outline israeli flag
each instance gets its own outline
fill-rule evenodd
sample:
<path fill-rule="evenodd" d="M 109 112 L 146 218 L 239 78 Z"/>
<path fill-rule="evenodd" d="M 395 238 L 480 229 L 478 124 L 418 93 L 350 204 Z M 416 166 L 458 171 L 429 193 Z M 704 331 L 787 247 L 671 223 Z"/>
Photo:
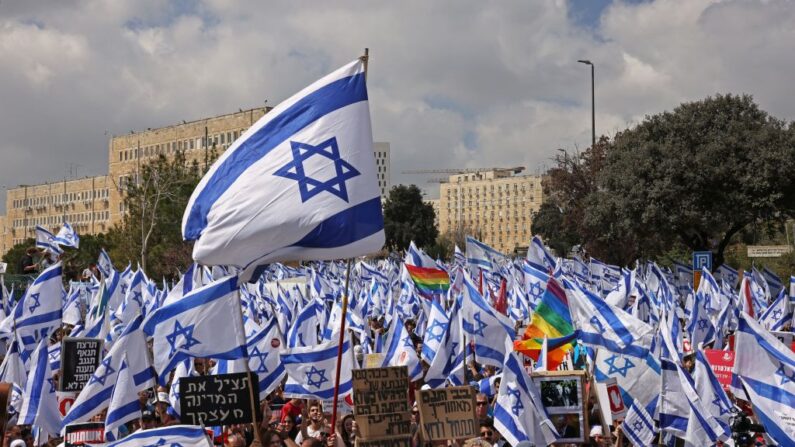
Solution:
<path fill-rule="evenodd" d="M 7 405 L 9 415 L 19 413 L 23 400 L 23 394 L 27 379 L 25 364 L 20 355 L 19 343 L 15 338 L 10 345 L 0 368 L 0 382 L 12 384 Z"/>
<path fill-rule="evenodd" d="M 258 375 L 259 385 L 260 401 L 264 400 L 282 381 L 286 373 L 285 368 L 281 361 L 278 348 L 283 347 L 283 341 L 278 331 L 276 320 L 272 318 L 266 326 L 248 339 L 249 369 Z M 316 346 L 315 342 L 310 346 Z"/>
<path fill-rule="evenodd" d="M 114 270 L 112 262 L 107 252 L 102 248 L 98 257 L 97 266 L 104 278 L 108 278 L 113 270 Z"/>
<path fill-rule="evenodd" d="M 423 346 L 421 353 L 421 359 L 428 364 L 432 364 L 434 358 L 444 341 L 444 338 L 450 323 L 450 319 L 445 313 L 438 301 L 431 301 L 431 310 L 428 319 L 428 323 L 424 332 Z"/>
<path fill-rule="evenodd" d="M 508 260 L 506 256 L 492 247 L 470 236 L 466 236 L 466 251 L 467 261 L 471 267 L 479 268 L 488 271 L 492 271 L 498 269 L 500 265 Z"/>
<path fill-rule="evenodd" d="M 118 429 L 122 424 L 141 418 L 141 408 L 137 392 L 126 355 L 124 355 L 122 361 L 120 369 L 111 395 L 105 423 L 105 435 L 106 439 L 111 440 L 117 439 Z"/>
<path fill-rule="evenodd" d="M 313 399 L 332 399 L 334 396 L 335 378 L 339 340 L 335 336 L 335 339 L 315 346 L 292 348 L 281 351 L 280 357 L 288 376 L 284 389 L 284 395 L 287 397 Z M 350 340 L 346 337 L 342 349 L 342 361 L 339 385 L 339 396 L 343 396 L 352 390 L 352 372 L 354 365 Z"/>
<path fill-rule="evenodd" d="M 693 374 L 693 383 L 696 389 L 688 391 L 688 397 L 694 396 L 701 401 L 703 408 L 702 416 L 694 420 L 700 413 L 691 413 L 691 418 L 688 425 L 688 438 L 690 431 L 691 424 L 698 424 L 711 418 L 720 427 L 714 431 L 721 436 L 731 436 L 730 419 L 732 404 L 713 372 L 702 350 L 697 349 Z M 690 443 L 707 445 L 707 442 L 692 442 Z"/>
<path fill-rule="evenodd" d="M 43 249 L 57 255 L 63 253 L 63 251 L 57 243 L 53 234 L 44 228 L 38 225 L 35 227 L 36 243 L 36 247 Z"/>
<path fill-rule="evenodd" d="M 792 312 L 790 298 L 784 291 L 782 288 L 778 297 L 762 314 L 759 321 L 764 327 L 771 331 L 779 331 L 786 324 L 791 322 L 792 318 Z"/>
<path fill-rule="evenodd" d="M 755 413 L 764 426 L 768 435 L 780 445 L 795 445 L 795 425 L 791 417 L 795 412 L 795 354 L 786 346 L 764 329 L 748 313 L 742 312 L 736 334 L 736 355 L 733 373 L 742 383 L 754 407 Z"/>
<path fill-rule="evenodd" d="M 461 311 L 462 327 L 468 341 L 474 342 L 477 361 L 482 364 L 502 367 L 506 352 L 513 351 L 513 341 L 515 337 L 515 330 L 511 321 L 488 304 L 478 291 L 469 276 L 465 274 L 464 285 L 461 296 L 462 302 Z"/>
<path fill-rule="evenodd" d="M 18 425 L 34 425 L 53 437 L 57 437 L 61 422 L 61 418 L 58 407 L 58 400 L 56 394 L 56 385 L 49 362 L 47 339 L 42 339 L 39 343 L 31 358 L 31 368 L 28 375 L 24 393 L 25 398 L 19 413 Z"/>
<path fill-rule="evenodd" d="M 288 347 L 312 346 L 318 343 L 318 329 L 320 326 L 318 315 L 324 311 L 324 306 L 318 299 L 311 299 L 299 312 L 295 320 L 290 326 L 286 335 Z"/>
<path fill-rule="evenodd" d="M 195 370 L 193 364 L 193 359 L 189 359 L 182 362 L 176 367 L 169 390 L 169 402 L 172 408 L 179 417 L 180 411 L 181 413 L 179 386 L 180 379 L 184 377 L 195 377 L 199 375 Z"/>
<path fill-rule="evenodd" d="M 64 222 L 63 226 L 60 229 L 54 240 L 55 243 L 63 247 L 79 248 L 79 243 L 80 239 L 78 234 L 68 222 Z"/>
<path fill-rule="evenodd" d="M 414 381 L 422 378 L 423 370 L 409 334 L 404 325 L 402 318 L 397 314 L 393 319 L 386 343 L 386 349 L 381 367 L 396 366 L 407 366 L 410 380 Z"/>
<path fill-rule="evenodd" d="M 91 378 L 78 396 L 64 419 L 62 426 L 80 422 L 86 422 L 109 406 L 114 387 L 118 379 L 124 357 L 126 357 L 128 366 L 131 370 L 133 390 L 137 392 L 155 386 L 155 374 L 150 362 L 147 344 L 141 328 L 142 317 L 140 316 L 131 322 L 103 359 Z"/>
<path fill-rule="evenodd" d="M 146 430 L 141 430 L 133 433 L 121 440 L 104 444 L 101 447 L 149 447 L 154 446 L 207 447 L 213 447 L 204 428 L 199 426 L 181 425 L 176 425 Z"/>
<path fill-rule="evenodd" d="M 515 352 L 508 352 L 505 358 L 504 367 L 497 400 L 494 410 L 494 426 L 506 439 L 511 446 L 523 441 L 528 441 L 537 445 L 548 445 L 554 442 L 559 436 L 542 403 L 540 393 L 536 386 L 523 369 Z"/>
<path fill-rule="evenodd" d="M 228 276 L 193 291 L 174 303 L 160 308 L 154 311 L 143 326 L 143 331 L 153 338 L 154 363 L 159 375 L 160 384 L 165 384 L 171 371 L 183 360 L 194 357 L 233 360 L 247 357 L 245 331 L 240 317 L 241 307 L 236 276 Z"/>
<path fill-rule="evenodd" d="M 454 303 L 450 312 L 448 325 L 445 329 L 442 341 L 434 354 L 433 359 L 425 375 L 424 380 L 433 390 L 442 387 L 448 382 L 454 386 L 464 385 L 465 375 L 465 352 L 460 310 L 463 302 L 459 297 Z"/>
<path fill-rule="evenodd" d="M 2 325 L 4 329 L 8 325 L 14 325 L 18 335 L 24 346 L 32 346 L 41 338 L 49 334 L 49 331 L 61 325 L 62 309 L 62 297 L 64 293 L 62 283 L 62 272 L 61 263 L 56 263 L 45 270 L 36 278 L 23 297 L 16 305 L 12 315 L 6 318 Z"/>
<path fill-rule="evenodd" d="M 540 237 L 536 235 L 532 239 L 528 248 L 526 260 L 537 269 L 548 272 L 553 271 L 557 264 L 557 260 L 555 256 L 550 253 Z"/>
<path fill-rule="evenodd" d="M 579 285 L 564 278 L 563 283 L 566 290 L 572 321 L 580 332 L 580 338 L 585 344 L 595 348 L 602 347 L 612 352 L 628 354 L 640 358 L 646 357 L 654 335 L 654 331 L 652 327 L 622 310 L 609 304 L 604 300 Z"/>
<path fill-rule="evenodd" d="M 356 60 L 314 83 L 268 112 L 225 151 L 204 176 L 190 198 L 182 221 L 182 230 L 185 240 L 195 240 L 192 257 L 199 263 L 209 265 L 232 265 L 253 270 L 256 266 L 280 260 L 299 260 L 347 258 L 379 251 L 384 243 L 383 220 L 375 160 L 363 60 Z"/>
<path fill-rule="evenodd" d="M 621 429 L 630 441 L 636 447 L 647 447 L 652 445 L 657 433 L 654 420 L 649 412 L 645 409 L 643 405 L 636 401 L 632 403 L 628 410 L 625 418 L 622 424 Z"/>

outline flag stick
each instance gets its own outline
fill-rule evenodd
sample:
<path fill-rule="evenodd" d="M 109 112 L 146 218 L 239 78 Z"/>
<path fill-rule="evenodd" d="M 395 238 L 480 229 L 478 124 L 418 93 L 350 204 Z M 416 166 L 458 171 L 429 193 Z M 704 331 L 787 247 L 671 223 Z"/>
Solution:
<path fill-rule="evenodd" d="M 249 380 L 249 395 L 251 403 L 251 407 L 253 424 L 253 428 L 255 439 L 263 446 L 260 434 L 259 422 L 257 418 L 256 406 L 260 404 L 259 400 L 259 396 L 254 397 L 253 383 L 251 383 L 252 375 L 249 365 L 249 360 L 248 351 L 246 348 L 246 355 L 244 360 L 247 376 Z M 241 328 L 244 332 L 245 337 L 245 325 L 242 310 L 242 303 L 240 299 L 240 293 L 238 285 L 237 296 L 238 300 L 237 305 L 238 315 L 240 320 Z M 258 375 L 254 374 L 253 380 L 259 381 Z M 247 343 L 246 339 L 243 343 Z"/>
<path fill-rule="evenodd" d="M 342 299 L 341 323 L 336 366 L 334 391 L 333 396 L 333 403 L 331 423 L 331 429 L 332 433 L 336 433 L 335 423 L 336 423 L 338 399 L 341 369 L 343 347 L 345 335 L 345 327 L 348 303 L 348 290 L 350 281 L 351 269 L 351 261 L 350 257 L 347 261 L 347 265 L 344 291 Z"/>

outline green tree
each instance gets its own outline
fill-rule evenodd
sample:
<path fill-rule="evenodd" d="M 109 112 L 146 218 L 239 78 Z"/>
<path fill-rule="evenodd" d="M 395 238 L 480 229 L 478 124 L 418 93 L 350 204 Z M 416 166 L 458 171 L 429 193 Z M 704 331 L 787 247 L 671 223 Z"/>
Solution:
<path fill-rule="evenodd" d="M 384 204 L 384 221 L 386 241 L 386 247 L 391 250 L 406 250 L 412 240 L 421 248 L 435 243 L 438 233 L 435 223 L 435 213 L 432 206 L 423 201 L 420 189 L 415 185 L 399 185 L 392 188 L 387 199 Z"/>
<path fill-rule="evenodd" d="M 191 194 L 201 178 L 198 162 L 187 162 L 184 152 L 178 150 L 173 157 L 167 158 L 161 155 L 141 168 L 138 182 L 122 185 L 126 189 L 124 200 L 125 213 L 122 221 L 109 231 L 108 238 L 112 246 L 109 253 L 114 261 L 124 264 L 128 261 L 138 262 L 150 277 L 174 277 L 179 269 L 184 269 L 191 261 L 192 243 L 182 241 L 181 233 L 181 220 Z"/>
<path fill-rule="evenodd" d="M 101 234 L 93 235 L 88 234 L 84 235 L 80 235 L 80 249 L 66 248 L 63 257 L 63 273 L 65 278 L 74 279 L 78 279 L 84 270 L 90 264 L 96 264 L 99 256 L 100 250 L 103 248 L 109 251 L 111 246 L 110 242 L 105 234 Z"/>
<path fill-rule="evenodd" d="M 638 126 L 619 133 L 608 146 L 603 166 L 598 172 L 596 189 L 587 195 L 582 208 L 582 223 L 595 247 L 606 247 L 620 239 L 632 250 L 613 254 L 610 261 L 626 263 L 637 257 L 653 257 L 681 243 L 690 250 L 712 250 L 715 254 L 715 268 L 723 262 L 725 250 L 736 235 L 749 225 L 782 221 L 795 215 L 795 132 L 793 127 L 759 109 L 750 96 L 719 95 L 699 101 L 682 104 L 672 111 L 646 117 Z"/>
<path fill-rule="evenodd" d="M 31 238 L 27 238 L 22 242 L 14 245 L 3 255 L 2 260 L 3 262 L 7 263 L 7 274 L 24 274 L 24 272 L 17 271 L 20 261 L 25 254 L 27 249 L 35 246 L 35 239 Z"/>
<path fill-rule="evenodd" d="M 531 232 L 542 237 L 546 245 L 554 249 L 558 255 L 566 256 L 574 245 L 580 243 L 580 239 L 577 234 L 565 224 L 565 215 L 560 207 L 555 203 L 551 201 L 545 201 L 533 215 L 531 228 Z"/>

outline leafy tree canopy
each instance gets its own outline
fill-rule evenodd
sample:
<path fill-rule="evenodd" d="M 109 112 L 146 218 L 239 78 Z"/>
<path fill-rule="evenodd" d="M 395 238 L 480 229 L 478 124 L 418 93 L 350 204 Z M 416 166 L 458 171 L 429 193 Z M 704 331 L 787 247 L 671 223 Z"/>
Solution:
<path fill-rule="evenodd" d="M 149 276 L 154 278 L 165 277 L 170 278 L 176 276 L 178 270 L 184 270 L 191 262 L 192 243 L 182 241 L 181 233 L 181 220 L 189 198 L 201 178 L 201 173 L 197 162 L 187 163 L 184 152 L 178 151 L 173 157 L 167 158 L 162 155 L 142 167 L 138 181 L 127 185 L 124 200 L 125 214 L 123 220 L 109 231 L 108 238 L 113 248 L 109 253 L 114 262 L 138 261 Z"/>
<path fill-rule="evenodd" d="M 646 117 L 638 126 L 619 133 L 606 146 L 599 168 L 584 175 L 558 162 L 558 169 L 588 185 L 586 193 L 576 194 L 563 188 L 551 188 L 551 196 L 563 204 L 573 204 L 572 209 L 563 208 L 568 217 L 576 216 L 579 226 L 568 223 L 569 228 L 577 228 L 591 254 L 616 263 L 626 264 L 636 258 L 653 258 L 680 243 L 691 250 L 714 250 L 716 267 L 722 263 L 726 248 L 736 234 L 749 225 L 762 222 L 780 222 L 795 215 L 795 128 L 759 109 L 750 96 L 719 95 L 699 101 L 682 104 L 672 111 Z"/>
<path fill-rule="evenodd" d="M 412 240 L 421 248 L 435 243 L 438 232 L 434 222 L 435 214 L 432 206 L 424 202 L 419 188 L 415 185 L 399 185 L 392 188 L 387 199 L 384 204 L 384 221 L 386 241 L 386 247 L 391 250 L 406 250 Z"/>

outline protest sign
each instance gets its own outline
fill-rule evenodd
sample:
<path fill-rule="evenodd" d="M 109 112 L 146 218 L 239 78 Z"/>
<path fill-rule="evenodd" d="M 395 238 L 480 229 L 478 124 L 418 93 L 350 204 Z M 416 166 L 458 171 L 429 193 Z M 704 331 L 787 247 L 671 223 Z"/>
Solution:
<path fill-rule="evenodd" d="M 60 391 L 71 392 L 78 392 L 82 390 L 85 385 L 90 379 L 100 363 L 102 352 L 102 341 L 97 339 L 87 338 L 68 338 L 63 338 L 61 352 L 61 363 L 59 385 Z"/>
<path fill-rule="evenodd" d="M 236 373 L 209 376 L 191 377 L 184 377 L 179 380 L 180 403 L 181 407 L 180 418 L 182 423 L 194 425 L 217 426 L 254 422 L 251 395 L 259 396 L 258 381 L 253 379 L 246 373 Z M 257 413 L 257 420 L 261 420 L 259 403 L 254 406 Z"/>
<path fill-rule="evenodd" d="M 704 353 L 711 368 L 717 379 L 721 385 L 727 386 L 731 383 L 733 364 L 734 366 L 735 352 L 733 351 L 728 351 L 709 349 L 705 349 Z"/>
<path fill-rule="evenodd" d="M 424 438 L 429 441 L 440 441 L 450 439 L 464 439 L 479 436 L 479 426 L 475 413 L 475 393 L 473 388 L 468 386 L 460 386 L 431 390 L 418 390 L 418 396 L 420 420 Z"/>
<path fill-rule="evenodd" d="M 357 423 L 362 440 L 371 441 L 406 437 L 411 434 L 411 420 L 408 391 L 409 387 L 409 380 L 407 366 L 399 367 L 372 368 L 353 370 L 353 388 L 354 416 Z"/>
<path fill-rule="evenodd" d="M 83 446 L 87 444 L 99 444 L 104 443 L 104 430 L 105 426 L 103 422 L 87 422 L 85 423 L 80 423 L 67 425 L 64 430 L 64 447 L 76 447 Z"/>
<path fill-rule="evenodd" d="M 365 363 L 364 368 L 376 368 L 380 367 L 383 363 L 383 353 L 371 353 L 364 356 Z"/>
<path fill-rule="evenodd" d="M 538 387 L 542 403 L 550 416 L 551 421 L 560 435 L 557 443 L 575 443 L 584 442 L 589 431 L 588 420 L 588 414 L 586 410 L 585 371 L 577 370 L 568 370 L 566 371 L 553 371 L 537 372 L 532 375 L 532 379 Z"/>
<path fill-rule="evenodd" d="M 355 446 L 358 447 L 411 447 L 412 445 L 410 435 L 405 437 L 389 439 L 371 440 L 364 440 L 356 437 Z"/>

